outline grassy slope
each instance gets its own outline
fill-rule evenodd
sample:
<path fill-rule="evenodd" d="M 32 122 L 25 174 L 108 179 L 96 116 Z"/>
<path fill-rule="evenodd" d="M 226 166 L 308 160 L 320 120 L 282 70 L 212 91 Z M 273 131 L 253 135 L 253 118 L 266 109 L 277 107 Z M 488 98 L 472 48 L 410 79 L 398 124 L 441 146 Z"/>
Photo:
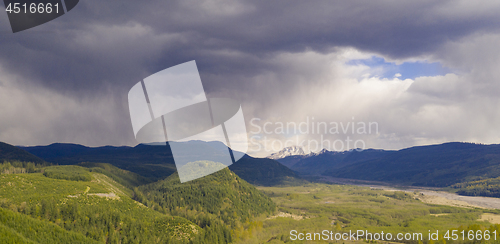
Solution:
<path fill-rule="evenodd" d="M 62 216 L 54 218 L 54 214 L 63 215 L 64 206 L 78 206 L 78 211 L 82 216 L 78 217 L 77 221 L 82 222 L 82 226 L 89 225 L 88 229 L 79 228 L 85 232 L 92 227 L 84 219 L 94 218 L 98 222 L 107 221 L 103 219 L 105 214 L 115 218 L 121 219 L 124 224 L 123 229 L 129 224 L 128 228 L 133 228 L 134 222 L 142 222 L 153 231 L 158 231 L 160 236 L 192 237 L 201 231 L 199 227 L 182 218 L 168 216 L 155 211 L 131 199 L 132 191 L 102 174 L 89 172 L 92 176 L 92 181 L 75 181 L 60 179 L 54 179 L 46 177 L 41 173 L 0 175 L 0 205 L 23 213 L 26 205 L 32 212 L 39 211 L 45 202 L 54 204 L 56 208 L 61 209 L 58 213 L 50 212 L 42 216 L 64 227 L 67 223 Z M 109 194 L 102 197 L 93 194 Z M 90 230 L 96 232 L 99 236 L 99 230 Z M 77 166 L 65 166 L 73 168 Z M 63 220 L 55 220 L 59 217 Z"/>
<path fill-rule="evenodd" d="M 77 165 L 91 169 L 89 171 L 100 173 L 105 175 L 109 177 L 120 184 L 131 189 L 138 186 L 145 184 L 151 183 L 152 181 L 151 179 L 144 177 L 132 172 L 124 170 L 107 163 L 98 163 L 84 162 Z"/>
<path fill-rule="evenodd" d="M 43 175 L 49 178 L 58 179 L 63 179 L 73 181 L 90 181 L 92 180 L 92 176 L 88 170 L 84 168 L 76 166 L 51 166 L 53 167 L 48 167 L 44 168 L 44 170 Z"/>

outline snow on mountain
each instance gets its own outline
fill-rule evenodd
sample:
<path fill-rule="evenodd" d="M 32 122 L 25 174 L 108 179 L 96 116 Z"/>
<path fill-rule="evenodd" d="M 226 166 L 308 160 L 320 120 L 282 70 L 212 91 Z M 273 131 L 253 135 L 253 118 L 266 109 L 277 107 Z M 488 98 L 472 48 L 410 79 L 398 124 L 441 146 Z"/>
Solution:
<path fill-rule="evenodd" d="M 292 146 L 290 147 L 286 147 L 279 151 L 279 152 L 271 154 L 268 158 L 273 159 L 279 159 L 284 158 L 290 156 L 301 156 L 306 155 L 302 148 L 303 147 L 296 146 Z"/>
<path fill-rule="evenodd" d="M 336 154 L 337 152 L 326 150 L 328 149 L 323 148 L 321 151 L 317 152 L 311 152 L 308 154 L 303 156 L 305 156 L 304 158 L 315 156 L 316 156 L 327 153 L 332 154 Z"/>

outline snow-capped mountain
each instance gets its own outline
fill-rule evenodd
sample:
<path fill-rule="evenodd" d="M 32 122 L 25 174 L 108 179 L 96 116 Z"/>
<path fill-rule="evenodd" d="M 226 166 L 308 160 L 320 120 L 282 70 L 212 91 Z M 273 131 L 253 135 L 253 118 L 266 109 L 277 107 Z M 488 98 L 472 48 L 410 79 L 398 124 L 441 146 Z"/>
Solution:
<path fill-rule="evenodd" d="M 273 159 L 281 159 L 290 156 L 301 156 L 306 155 L 303 150 L 302 147 L 296 146 L 290 146 L 292 147 L 288 147 L 284 148 L 278 152 L 276 153 L 271 154 L 268 158 Z"/>
<path fill-rule="evenodd" d="M 314 155 L 318 155 L 326 153 L 329 153 L 332 152 L 324 148 L 319 152 Z"/>

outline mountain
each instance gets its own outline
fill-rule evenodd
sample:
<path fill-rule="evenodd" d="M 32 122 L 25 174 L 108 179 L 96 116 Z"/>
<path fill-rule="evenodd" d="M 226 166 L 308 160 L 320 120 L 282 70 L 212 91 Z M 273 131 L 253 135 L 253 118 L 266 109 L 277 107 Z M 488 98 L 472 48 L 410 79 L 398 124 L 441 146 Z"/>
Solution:
<path fill-rule="evenodd" d="M 353 150 L 346 151 L 340 152 L 323 149 L 319 152 L 312 152 L 308 154 L 300 153 L 301 151 L 303 152 L 302 148 L 298 147 L 283 148 L 280 152 L 271 155 L 267 158 L 276 157 L 275 160 L 289 168 L 306 175 L 316 174 L 320 174 L 326 170 L 339 166 L 338 162 L 343 160 L 346 156 L 350 155 Z M 291 150 L 299 153 L 295 155 L 291 153 L 293 155 L 286 156 Z M 380 150 L 368 149 L 370 151 L 384 151 Z"/>
<path fill-rule="evenodd" d="M 76 144 L 55 143 L 47 146 L 21 147 L 23 149 L 51 163 L 62 165 L 72 165 L 84 162 L 108 163 L 117 167 L 123 169 L 136 173 L 143 176 L 158 179 L 164 178 L 176 171 L 171 152 L 166 146 L 152 146 L 140 144 L 134 147 L 129 147 L 125 146 L 121 147 L 106 146 L 102 147 L 88 147 Z"/>
<path fill-rule="evenodd" d="M 340 152 L 323 149 L 320 152 L 314 153 L 285 156 L 290 151 L 299 151 L 289 148 L 285 148 L 278 153 L 276 153 L 276 157 L 280 156 L 284 156 L 275 160 L 296 172 L 299 172 L 304 175 L 317 175 L 329 170 L 338 168 L 360 160 L 359 154 L 353 154 L 353 150 Z M 376 156 L 375 154 L 387 152 L 383 150 L 368 149 L 363 152 L 364 159 Z"/>
<path fill-rule="evenodd" d="M 12 145 L 6 143 L 0 142 L 0 163 L 6 161 L 12 161 L 31 162 L 37 164 L 42 164 L 46 163 L 45 161 L 38 157 L 22 149 Z"/>
<path fill-rule="evenodd" d="M 500 176 L 500 145 L 486 145 L 470 143 L 451 142 L 437 145 L 419 146 L 398 150 L 381 150 L 369 149 L 361 151 L 353 150 L 341 152 L 334 152 L 323 150 L 319 153 L 313 153 L 308 155 L 290 156 L 277 160 L 282 164 L 289 165 L 291 169 L 303 175 L 322 175 L 343 178 L 380 181 L 406 185 L 425 186 L 449 186 L 459 183 L 495 178 Z M 464 192 L 486 192 L 477 187 L 472 190 L 460 190 Z M 491 195 L 495 193 L 483 193 Z M 488 183 L 493 185 L 497 183 Z"/>
<path fill-rule="evenodd" d="M 463 143 L 454 142 L 437 145 L 419 146 L 390 152 L 382 156 L 364 160 L 355 163 L 335 170 L 326 171 L 324 175 L 347 178 L 392 182 L 397 183 L 422 186 L 448 186 L 461 182 L 480 179 L 493 178 L 500 176 L 500 145 L 485 145 L 469 143 Z"/>
<path fill-rule="evenodd" d="M 276 206 L 274 202 L 260 191 L 230 170 L 226 168 L 215 173 L 198 179 L 183 183 L 180 183 L 179 177 L 176 172 L 163 180 L 138 187 L 137 199 L 148 206 L 153 206 L 160 211 L 170 213 L 176 215 L 187 210 L 196 210 L 195 213 L 208 213 L 215 216 L 227 225 L 235 227 L 250 220 L 255 216 L 265 213 L 271 213 L 276 210 Z M 190 221 L 197 222 L 196 217 L 191 217 Z"/>
<path fill-rule="evenodd" d="M 302 147 L 296 146 L 292 146 L 290 147 L 286 147 L 279 151 L 279 152 L 271 154 L 268 158 L 273 159 L 280 159 L 291 156 L 301 156 L 306 155 L 303 150 Z"/>
<path fill-rule="evenodd" d="M 330 169 L 335 168 L 342 164 L 342 162 L 345 158 L 351 152 L 322 152 L 324 153 L 312 154 L 304 157 L 291 166 L 294 171 L 301 172 L 301 174 L 305 174 L 312 175 L 320 174 Z"/>
<path fill-rule="evenodd" d="M 119 168 L 127 170 L 152 180 L 157 180 L 166 178 L 177 170 L 173 158 L 170 148 L 164 145 L 160 146 L 148 145 L 140 144 L 134 147 L 129 147 L 125 146 L 121 147 L 106 146 L 102 147 L 90 147 L 74 144 L 55 143 L 47 146 L 19 147 L 49 162 L 60 165 L 75 165 L 83 162 L 104 163 L 108 163 Z M 280 185 L 292 182 L 301 182 L 300 177 L 293 171 L 273 160 L 262 158 L 254 158 L 247 155 L 228 167 L 234 171 L 244 179 L 254 184 L 267 186 L 276 184 Z M 186 154 L 196 156 L 205 155 L 209 158 L 218 158 L 220 154 L 220 150 L 227 150 L 226 146 L 219 142 L 206 142 L 196 141 L 198 151 L 194 154 L 191 152 Z M 199 161 L 194 158 L 193 161 Z M 241 152 L 233 152 L 236 154 Z"/>
<path fill-rule="evenodd" d="M 289 168 L 291 168 L 298 162 L 303 159 L 307 157 L 308 156 L 302 155 L 296 155 L 292 156 L 288 156 L 280 159 L 276 159 L 279 163 Z"/>
<path fill-rule="evenodd" d="M 349 165 L 355 164 L 359 162 L 381 157 L 390 151 L 379 150 L 371 149 L 364 150 L 360 152 L 354 150 L 339 152 L 333 151 L 329 151 L 325 149 L 318 153 L 309 155 L 303 158 L 290 167 L 295 171 L 300 172 L 303 174 L 315 175 L 324 173 L 326 171 L 333 171 Z"/>

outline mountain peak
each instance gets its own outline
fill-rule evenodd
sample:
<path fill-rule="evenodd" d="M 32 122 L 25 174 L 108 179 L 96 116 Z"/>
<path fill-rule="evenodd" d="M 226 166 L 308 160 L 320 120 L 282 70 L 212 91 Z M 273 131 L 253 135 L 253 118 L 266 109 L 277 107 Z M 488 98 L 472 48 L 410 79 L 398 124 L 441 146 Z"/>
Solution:
<path fill-rule="evenodd" d="M 289 146 L 291 147 L 286 147 L 279 151 L 279 152 L 271 154 L 268 158 L 273 159 L 279 159 L 284 158 L 290 156 L 300 156 L 305 155 L 304 151 L 303 151 L 302 147 L 298 146 Z"/>

